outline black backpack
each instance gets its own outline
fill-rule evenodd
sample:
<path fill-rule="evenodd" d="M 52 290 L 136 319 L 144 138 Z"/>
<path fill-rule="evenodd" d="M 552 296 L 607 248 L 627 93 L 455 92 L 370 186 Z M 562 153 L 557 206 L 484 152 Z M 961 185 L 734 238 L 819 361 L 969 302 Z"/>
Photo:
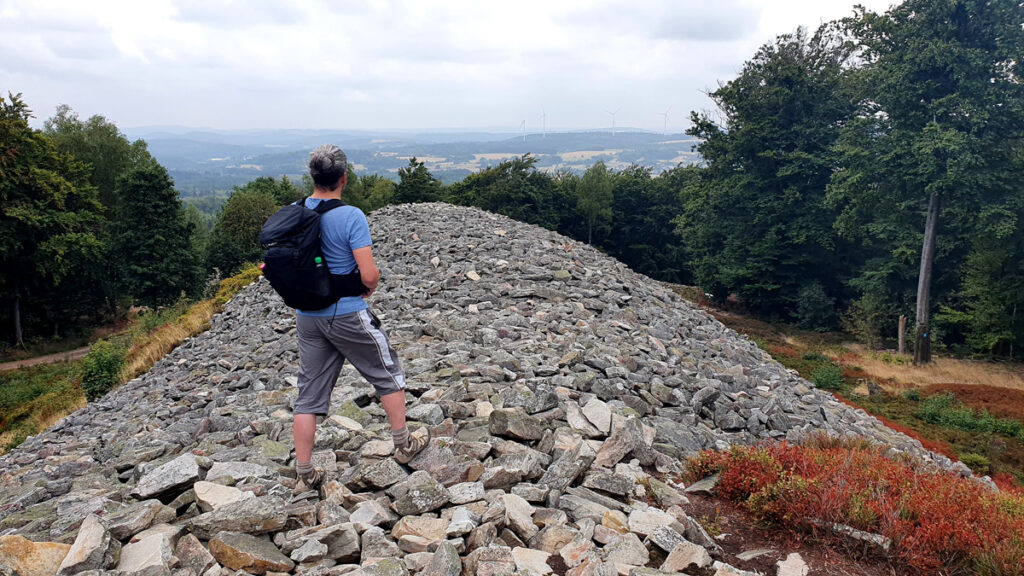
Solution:
<path fill-rule="evenodd" d="M 323 257 L 320 234 L 320 215 L 345 204 L 339 200 L 331 199 L 321 201 L 315 209 L 306 208 L 304 199 L 296 203 L 284 206 L 269 218 L 261 229 L 259 240 L 264 252 L 263 274 L 288 306 L 301 310 L 317 310 L 325 308 L 344 296 L 358 296 L 368 291 L 362 284 L 358 268 L 348 274 L 343 275 L 331 274 Z"/>

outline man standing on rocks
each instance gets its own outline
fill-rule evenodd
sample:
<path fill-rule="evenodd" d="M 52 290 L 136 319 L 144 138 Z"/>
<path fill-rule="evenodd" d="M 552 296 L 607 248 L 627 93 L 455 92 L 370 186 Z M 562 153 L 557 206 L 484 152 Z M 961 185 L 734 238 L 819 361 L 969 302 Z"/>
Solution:
<path fill-rule="evenodd" d="M 404 374 L 397 355 L 365 301 L 377 288 L 380 275 L 372 254 L 372 242 L 366 217 L 360 209 L 345 205 L 328 211 L 320 217 L 322 252 L 332 274 L 348 274 L 358 267 L 362 283 L 368 290 L 361 296 L 342 297 L 335 303 L 321 310 L 297 310 L 297 326 L 300 360 L 298 382 L 299 393 L 294 406 L 293 433 L 295 446 L 297 475 L 309 488 L 317 489 L 324 479 L 324 471 L 314 468 L 311 461 L 317 418 L 329 413 L 332 391 L 346 358 L 375 389 L 389 420 L 395 447 L 395 459 L 403 465 L 426 446 L 428 437 L 411 436 L 406 425 Z M 347 182 L 347 157 L 341 149 L 332 145 L 322 145 L 310 154 L 309 168 L 315 192 L 305 200 L 305 207 L 313 209 L 323 200 L 340 199 Z"/>

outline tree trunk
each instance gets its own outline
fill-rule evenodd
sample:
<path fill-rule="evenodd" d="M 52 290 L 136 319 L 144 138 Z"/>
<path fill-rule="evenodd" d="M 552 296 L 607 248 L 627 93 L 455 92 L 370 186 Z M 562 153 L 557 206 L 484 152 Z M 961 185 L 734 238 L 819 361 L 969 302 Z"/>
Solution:
<path fill-rule="evenodd" d="M 930 349 L 931 336 L 929 327 L 930 297 L 930 285 L 933 265 L 935 241 L 937 230 L 938 208 L 938 195 L 932 192 L 929 202 L 923 243 L 917 296 L 914 365 L 931 362 Z"/>
<path fill-rule="evenodd" d="M 905 346 L 906 322 L 906 316 L 901 314 L 899 318 L 898 331 L 898 355 L 904 355 L 906 351 Z"/>
<path fill-rule="evenodd" d="M 13 311 L 15 330 L 15 345 L 17 346 L 24 347 L 23 335 L 20 312 L 20 288 L 17 276 L 15 279 L 15 290 Z"/>

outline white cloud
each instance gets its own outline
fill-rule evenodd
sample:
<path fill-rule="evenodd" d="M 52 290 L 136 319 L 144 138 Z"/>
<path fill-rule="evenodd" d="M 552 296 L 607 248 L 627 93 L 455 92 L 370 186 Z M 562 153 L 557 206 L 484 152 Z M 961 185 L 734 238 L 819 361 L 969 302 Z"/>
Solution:
<path fill-rule="evenodd" d="M 68 103 L 81 115 L 102 114 L 124 126 L 171 124 L 225 128 L 515 128 L 526 118 L 528 130 L 539 129 L 541 108 L 546 109 L 548 129 L 609 127 L 609 111 L 621 106 L 615 125 L 661 130 L 661 113 L 671 105 L 669 129 L 681 131 L 690 110 L 711 106 L 702 91 L 734 76 L 759 45 L 796 28 L 852 14 L 852 0 L 719 0 L 713 3 L 663 0 L 618 0 L 558 2 L 527 0 L 516 2 L 373 0 L 354 3 L 325 0 L 146 0 L 47 1 L 0 0 L 0 91 L 22 92 L 40 119 L 49 116 L 57 104 Z M 874 0 L 868 7 L 883 10 L 889 2 Z"/>

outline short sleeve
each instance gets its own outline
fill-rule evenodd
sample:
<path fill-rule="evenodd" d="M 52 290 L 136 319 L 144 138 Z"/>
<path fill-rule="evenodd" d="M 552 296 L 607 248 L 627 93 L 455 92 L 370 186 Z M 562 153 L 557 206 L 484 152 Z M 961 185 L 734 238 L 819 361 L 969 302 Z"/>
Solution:
<path fill-rule="evenodd" d="M 350 249 L 354 250 L 372 245 L 372 241 L 368 224 L 365 214 L 360 209 L 355 209 L 349 221 L 349 227 L 348 234 Z"/>

